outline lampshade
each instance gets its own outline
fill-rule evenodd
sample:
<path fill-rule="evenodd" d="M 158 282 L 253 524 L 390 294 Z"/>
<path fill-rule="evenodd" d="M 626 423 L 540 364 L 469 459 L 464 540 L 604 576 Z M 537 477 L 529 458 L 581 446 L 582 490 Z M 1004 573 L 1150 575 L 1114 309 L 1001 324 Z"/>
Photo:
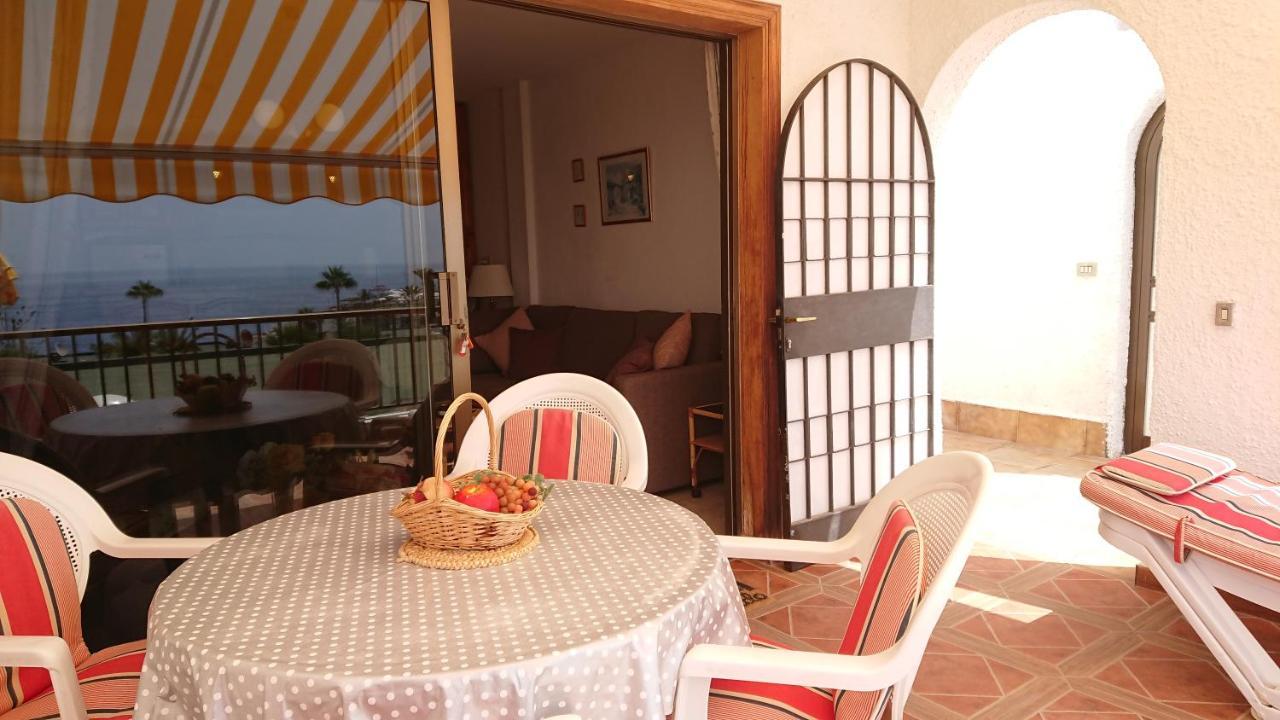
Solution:
<path fill-rule="evenodd" d="M 509 297 L 513 295 L 513 290 L 508 270 L 505 264 L 481 264 L 473 267 L 471 276 L 468 286 L 468 297 Z"/>

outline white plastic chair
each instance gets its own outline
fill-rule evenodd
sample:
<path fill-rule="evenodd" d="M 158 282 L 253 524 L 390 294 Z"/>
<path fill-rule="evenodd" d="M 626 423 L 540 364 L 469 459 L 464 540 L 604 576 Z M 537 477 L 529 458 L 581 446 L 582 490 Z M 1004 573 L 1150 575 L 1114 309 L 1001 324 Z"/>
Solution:
<path fill-rule="evenodd" d="M 333 338 L 327 338 L 309 343 L 290 353 L 281 362 L 270 374 L 263 385 L 264 389 L 296 389 L 289 386 L 289 380 L 301 365 L 308 362 L 325 361 L 351 367 L 361 379 L 360 396 L 351 398 L 356 409 L 363 412 L 375 407 L 380 402 L 381 394 L 380 368 L 375 355 L 367 346 L 352 340 Z"/>
<path fill-rule="evenodd" d="M 88 492 L 57 472 L 31 460 L 0 452 L 0 498 L 20 497 L 34 500 L 46 506 L 57 521 L 74 570 L 79 596 L 83 598 L 89 574 L 89 557 L 95 550 L 119 558 L 190 558 L 215 542 L 219 538 L 134 538 L 122 534 Z M 69 647 L 62 638 L 54 636 L 0 636 L 0 667 L 40 667 L 49 671 L 61 717 L 65 720 L 84 720 L 87 714 Z"/>
<path fill-rule="evenodd" d="M 643 426 L 631 405 L 617 390 L 605 382 L 589 376 L 571 373 L 553 373 L 534 377 L 516 384 L 489 400 L 496 427 L 500 428 L 505 419 L 523 410 L 537 408 L 557 408 L 580 411 L 602 419 L 610 425 L 620 438 L 622 476 L 617 485 L 643 491 L 647 484 L 648 456 Z M 471 469 L 484 467 L 488 460 L 489 437 L 485 422 L 473 422 L 463 438 L 455 468 Z"/>
<path fill-rule="evenodd" d="M 722 536 L 718 539 L 727 557 L 803 563 L 832 564 L 867 557 L 873 549 L 891 504 L 897 499 L 905 502 L 916 518 L 923 539 L 926 590 L 901 639 L 887 651 L 863 656 L 752 647 L 700 645 L 690 650 L 681 666 L 674 717 L 678 720 L 707 717 L 711 679 L 739 680 L 856 691 L 893 689 L 892 718 L 902 720 L 907 699 L 927 643 L 965 565 L 973 543 L 976 513 L 993 472 L 990 461 L 976 453 L 954 452 L 932 457 L 906 470 L 874 496 L 845 537 L 829 542 Z"/>

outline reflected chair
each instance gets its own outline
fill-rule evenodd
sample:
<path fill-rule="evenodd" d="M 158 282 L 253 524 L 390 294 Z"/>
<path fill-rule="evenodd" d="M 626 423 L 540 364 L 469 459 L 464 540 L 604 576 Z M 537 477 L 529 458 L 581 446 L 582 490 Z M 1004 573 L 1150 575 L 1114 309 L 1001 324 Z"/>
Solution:
<path fill-rule="evenodd" d="M 0 453 L 0 556 L 19 570 L 0 577 L 0 609 L 6 617 L 6 634 L 0 636 L 0 685 L 11 692 L 0 694 L 0 715 L 21 720 L 59 716 L 65 720 L 127 715 L 132 709 L 145 652 L 145 641 L 122 644 L 91 654 L 84 644 L 80 621 L 80 603 L 88 581 L 90 556 L 95 550 L 119 558 L 190 558 L 214 542 L 213 538 L 132 538 L 121 533 L 87 492 L 57 472 L 28 459 Z"/>
<path fill-rule="evenodd" d="M 334 392 L 348 396 L 358 411 L 364 412 L 378 405 L 381 398 L 380 370 L 376 357 L 368 347 L 354 340 L 328 338 L 309 343 L 287 355 L 270 374 L 263 385 L 264 389 L 281 390 L 313 390 Z"/>
<path fill-rule="evenodd" d="M 71 376 L 47 363 L 25 358 L 0 358 L 0 426 L 16 431 L 36 439 L 42 439 L 52 421 L 58 417 L 75 411 L 93 408 L 97 405 L 89 391 Z"/>
<path fill-rule="evenodd" d="M 502 392 L 489 402 L 499 434 L 500 458 L 495 458 L 500 469 L 515 475 L 538 472 L 552 479 L 571 478 L 604 481 L 641 491 L 647 485 L 648 455 L 644 430 L 633 408 L 615 388 L 593 377 L 570 373 L 551 373 L 522 381 Z M 470 470 L 488 465 L 489 438 L 486 422 L 473 422 L 464 436 L 455 466 L 458 470 Z M 535 444 L 539 450 L 536 456 L 531 451 Z"/>
<path fill-rule="evenodd" d="M 692 648 L 681 664 L 674 719 L 751 717 L 763 719 L 805 717 L 871 720 L 890 707 L 892 720 L 903 720 L 906 702 L 931 635 L 965 565 L 973 543 L 977 513 L 993 471 L 989 460 L 975 453 L 957 452 L 932 457 L 906 470 L 875 495 L 846 536 L 831 542 L 723 536 L 718 539 L 727 557 L 753 560 L 829 564 L 857 561 L 861 567 L 861 587 L 839 654 L 791 650 L 757 639 L 753 647 L 701 645 Z"/>

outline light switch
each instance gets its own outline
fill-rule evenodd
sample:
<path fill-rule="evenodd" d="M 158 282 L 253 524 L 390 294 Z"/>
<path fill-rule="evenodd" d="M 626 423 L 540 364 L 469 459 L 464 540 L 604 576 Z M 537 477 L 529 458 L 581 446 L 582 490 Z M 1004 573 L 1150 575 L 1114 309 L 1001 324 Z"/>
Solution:
<path fill-rule="evenodd" d="M 1218 302 L 1215 306 L 1215 325 L 1220 326 L 1232 326 L 1234 315 L 1234 303 L 1228 302 Z"/>
<path fill-rule="evenodd" d="M 1097 274 L 1097 263 L 1092 262 L 1077 263 L 1077 275 L 1084 277 L 1095 277 Z"/>

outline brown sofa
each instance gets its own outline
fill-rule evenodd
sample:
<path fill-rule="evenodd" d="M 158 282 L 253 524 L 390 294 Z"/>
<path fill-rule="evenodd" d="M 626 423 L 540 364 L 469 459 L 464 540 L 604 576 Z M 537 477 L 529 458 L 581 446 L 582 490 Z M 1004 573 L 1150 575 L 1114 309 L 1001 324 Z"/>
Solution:
<path fill-rule="evenodd" d="M 647 490 L 657 492 L 689 484 L 689 463 L 687 409 L 693 405 L 721 401 L 724 396 L 725 376 L 722 358 L 722 331 L 719 313 L 692 313 L 692 343 L 684 366 L 619 376 L 613 384 L 634 408 L 645 430 L 649 464 Z M 603 379 L 639 337 L 655 341 L 681 314 L 661 311 L 615 311 L 563 306 L 527 306 L 526 311 L 536 330 L 560 330 L 560 344 L 557 355 L 557 371 L 580 373 Z M 476 347 L 472 359 L 472 389 L 490 399 L 516 382 L 500 373 L 488 354 Z M 498 326 L 514 310 L 508 309 L 482 309 L 471 312 L 472 334 L 481 335 Z"/>

